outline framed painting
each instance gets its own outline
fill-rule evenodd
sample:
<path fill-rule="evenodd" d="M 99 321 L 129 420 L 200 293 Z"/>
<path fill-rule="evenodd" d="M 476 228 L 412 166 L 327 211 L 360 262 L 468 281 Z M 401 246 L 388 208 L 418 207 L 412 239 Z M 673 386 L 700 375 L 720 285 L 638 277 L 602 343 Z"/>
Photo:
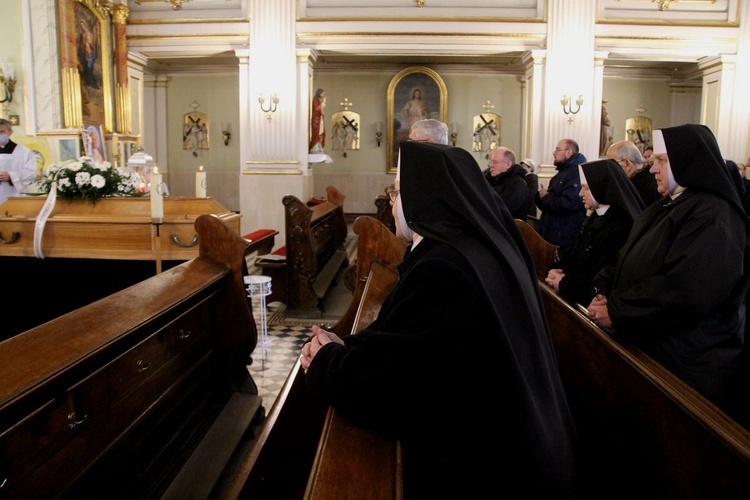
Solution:
<path fill-rule="evenodd" d="M 38 136 L 33 136 L 15 137 L 14 135 L 13 140 L 29 148 L 35 157 L 37 166 L 37 177 L 40 178 L 48 167 L 52 164 L 52 156 L 49 147 L 47 138 Z"/>
<path fill-rule="evenodd" d="M 82 135 L 82 139 L 86 156 L 91 157 L 98 165 L 106 161 L 106 157 L 104 147 L 102 128 L 101 125 L 84 125 Z"/>
<path fill-rule="evenodd" d="M 483 153 L 483 159 L 489 159 L 489 152 L 501 142 L 501 130 L 502 126 L 501 117 L 494 113 L 482 113 L 473 117 L 473 151 Z"/>
<path fill-rule="evenodd" d="M 646 146 L 652 145 L 653 122 L 651 118 L 640 115 L 639 116 L 626 119 L 626 135 L 625 139 L 634 143 L 642 153 Z"/>
<path fill-rule="evenodd" d="M 113 117 L 112 76 L 114 71 L 113 62 L 111 28 L 111 19 L 104 3 L 97 0 L 74 0 L 60 3 L 59 14 L 60 38 L 59 47 L 62 70 L 61 79 L 63 103 L 63 120 L 66 128 L 80 128 L 85 124 L 96 125 L 103 124 L 107 131 L 113 131 Z"/>
<path fill-rule="evenodd" d="M 191 150 L 194 157 L 197 157 L 197 150 L 209 150 L 209 130 L 208 115 L 205 113 L 194 111 L 183 115 L 183 150 Z"/>
<path fill-rule="evenodd" d="M 63 162 L 76 159 L 80 156 L 79 149 L 80 139 L 64 138 L 58 140 L 59 152 L 59 158 L 60 162 Z"/>
<path fill-rule="evenodd" d="M 417 66 L 407 68 L 401 71 L 392 78 L 387 91 L 387 123 L 389 124 L 387 132 L 387 173 L 396 173 L 399 147 L 401 141 L 408 139 L 411 125 L 421 119 L 431 118 L 446 122 L 447 108 L 447 90 L 441 77 L 434 71 L 425 67 Z"/>

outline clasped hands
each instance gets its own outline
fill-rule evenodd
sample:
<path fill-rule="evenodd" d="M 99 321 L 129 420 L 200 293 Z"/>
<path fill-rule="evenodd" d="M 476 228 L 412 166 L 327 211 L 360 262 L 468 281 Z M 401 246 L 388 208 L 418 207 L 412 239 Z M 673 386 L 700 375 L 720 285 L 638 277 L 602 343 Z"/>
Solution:
<path fill-rule="evenodd" d="M 587 309 L 588 315 L 592 320 L 600 326 L 606 328 L 611 328 L 612 324 L 609 315 L 607 305 L 607 298 L 603 295 L 597 295 L 590 304 Z"/>
<path fill-rule="evenodd" d="M 544 281 L 548 285 L 554 289 L 555 291 L 559 293 L 559 284 L 562 279 L 566 274 L 560 269 L 550 269 L 547 276 Z"/>
<path fill-rule="evenodd" d="M 335 334 L 325 330 L 316 325 L 312 326 L 313 338 L 302 347 L 300 357 L 300 364 L 304 371 L 306 373 L 313 359 L 319 350 L 324 346 L 332 342 L 343 345 L 344 343 L 342 339 Z"/>

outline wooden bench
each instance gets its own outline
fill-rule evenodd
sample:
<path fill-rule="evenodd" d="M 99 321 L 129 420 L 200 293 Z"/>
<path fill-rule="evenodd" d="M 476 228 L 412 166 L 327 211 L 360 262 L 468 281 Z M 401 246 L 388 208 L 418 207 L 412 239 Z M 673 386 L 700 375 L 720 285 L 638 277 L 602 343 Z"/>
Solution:
<path fill-rule="evenodd" d="M 543 282 L 552 266 L 559 260 L 558 253 L 559 246 L 548 242 L 539 236 L 535 228 L 523 220 L 515 219 L 516 223 L 522 234 L 531 254 L 537 276 L 539 280 Z"/>
<path fill-rule="evenodd" d="M 243 236 L 243 238 L 247 240 L 249 244 L 246 250 L 246 254 L 249 255 L 254 253 L 259 256 L 265 255 L 271 253 L 275 244 L 275 237 L 278 233 L 278 231 L 271 229 L 259 229 Z"/>
<path fill-rule="evenodd" d="M 298 498 L 325 500 L 336 498 L 381 499 L 398 499 L 402 497 L 400 450 L 397 442 L 375 432 L 358 427 L 307 393 L 304 384 L 304 374 L 297 361 L 258 433 L 258 437 L 237 467 L 237 474 L 226 488 L 218 493 L 217 498 Z M 369 325 L 376 316 L 385 297 L 398 279 L 396 265 L 402 260 L 405 245 L 377 220 L 368 216 L 360 216 L 352 226 L 359 239 L 357 258 L 359 265 L 358 292 L 354 294 L 350 308 L 333 330 L 353 333 Z"/>
<path fill-rule="evenodd" d="M 388 195 L 388 190 L 393 187 L 391 185 L 384 188 L 384 194 L 378 195 L 375 199 L 374 203 L 376 207 L 376 218 L 392 232 L 395 233 L 395 221 L 392 214 L 392 208 L 390 204 L 390 198 Z"/>
<path fill-rule="evenodd" d="M 249 243 L 215 216 L 201 215 L 194 224 L 200 238 L 197 257 L 139 283 L 0 343 L 0 482 L 3 498 L 159 498 L 163 492 L 180 491 L 180 471 L 188 466 L 192 499 L 213 488 L 238 445 L 247 440 L 252 424 L 261 421 L 264 413 L 255 385 L 246 368 L 257 341 L 256 327 L 243 285 L 244 253 Z M 212 459 L 195 468 L 193 454 L 209 451 Z"/>
<path fill-rule="evenodd" d="M 750 433 L 686 384 L 636 347 L 619 341 L 614 333 L 601 329 L 580 311 L 562 299 L 549 287 L 540 280 L 543 301 L 562 378 L 582 445 L 583 498 L 601 497 L 605 491 L 608 498 L 632 498 L 644 495 L 655 498 L 750 498 Z M 550 247 L 537 233 L 523 231 L 530 249 L 542 251 L 541 255 L 534 255 L 536 262 L 547 262 Z"/>
<path fill-rule="evenodd" d="M 347 253 L 344 245 L 348 232 L 343 210 L 344 195 L 332 185 L 326 188 L 327 200 L 310 206 L 291 195 L 284 196 L 282 202 L 285 212 L 285 224 L 286 244 L 282 252 L 286 260 L 280 261 L 260 258 L 255 262 L 265 275 L 272 277 L 272 295 L 268 298 L 269 302 L 279 300 L 284 302 L 287 308 L 285 314 L 290 317 L 321 317 L 320 302 L 341 267 L 347 264 Z"/>
<path fill-rule="evenodd" d="M 375 218 L 380 222 L 391 232 L 395 234 L 395 222 L 392 213 L 389 196 L 387 194 L 388 189 L 392 187 L 392 184 L 384 189 L 385 194 L 379 195 L 375 198 L 376 214 Z M 345 275 L 345 284 L 348 290 L 353 292 L 355 291 L 358 272 L 356 262 L 352 262 Z"/>
<path fill-rule="evenodd" d="M 750 433 L 638 349 L 621 344 L 552 292 L 543 282 L 541 290 L 563 381 L 579 433 L 581 448 L 580 466 L 582 491 L 579 498 L 631 498 L 644 496 L 658 498 L 750 498 Z M 355 426 L 307 394 L 298 362 L 262 427 L 260 435 L 238 469 L 232 485 L 222 492 L 224 498 L 266 497 L 320 499 L 335 498 L 401 498 L 401 473 L 398 442 Z M 397 278 L 394 273 L 396 262 L 374 258 L 351 331 L 355 331 L 378 315 L 365 312 L 370 306 L 376 311 Z M 366 248 L 380 248 L 380 245 L 358 247 L 358 261 Z M 369 226 L 356 221 L 355 229 Z M 368 303 L 373 290 L 376 304 Z M 388 232 L 384 227 L 375 238 Z M 385 253 L 398 254 L 396 248 Z"/>

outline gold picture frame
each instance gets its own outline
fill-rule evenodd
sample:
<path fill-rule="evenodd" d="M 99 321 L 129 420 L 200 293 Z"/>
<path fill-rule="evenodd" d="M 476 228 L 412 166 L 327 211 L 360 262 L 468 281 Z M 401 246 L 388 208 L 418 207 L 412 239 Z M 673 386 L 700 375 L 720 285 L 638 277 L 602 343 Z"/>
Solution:
<path fill-rule="evenodd" d="M 447 90 L 445 84 L 439 74 L 430 68 L 419 66 L 404 68 L 392 78 L 387 91 L 387 121 L 388 125 L 387 136 L 387 174 L 396 173 L 398 158 L 398 153 L 400 142 L 408 138 L 411 122 L 424 118 L 434 118 L 446 123 L 447 111 Z"/>
<path fill-rule="evenodd" d="M 653 121 L 651 118 L 640 115 L 639 116 L 626 119 L 625 135 L 625 139 L 634 143 L 643 154 L 644 147 L 653 145 L 652 135 L 653 133 Z"/>
<path fill-rule="evenodd" d="M 113 132 L 113 96 L 112 87 L 113 63 L 111 25 L 111 18 L 104 5 L 97 0 L 69 0 L 60 2 L 59 12 L 59 35 L 61 71 L 61 83 L 63 111 L 63 123 L 66 128 L 82 128 L 84 124 L 96 125 L 103 124 L 106 132 Z"/>

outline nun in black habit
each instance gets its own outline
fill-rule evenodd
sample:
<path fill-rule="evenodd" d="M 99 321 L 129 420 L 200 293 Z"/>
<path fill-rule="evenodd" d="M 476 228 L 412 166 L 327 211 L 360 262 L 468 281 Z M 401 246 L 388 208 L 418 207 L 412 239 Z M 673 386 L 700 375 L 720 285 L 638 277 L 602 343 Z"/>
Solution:
<path fill-rule="evenodd" d="M 595 160 L 578 166 L 582 189 L 580 194 L 585 206 L 590 213 L 570 250 L 563 253 L 559 267 L 551 269 L 544 281 L 550 286 L 563 298 L 572 303 L 579 303 L 585 306 L 589 304 L 596 294 L 592 284 L 594 275 L 609 264 L 616 262 L 618 252 L 627 239 L 635 219 L 645 208 L 644 203 L 628 176 L 614 159 Z"/>
<path fill-rule="evenodd" d="M 460 148 L 417 142 L 402 142 L 397 189 L 401 189 L 393 210 L 400 234 L 414 241 L 399 268 L 400 279 L 385 301 L 376 320 L 367 329 L 342 339 L 315 327 L 313 339 L 302 348 L 301 361 L 308 389 L 360 424 L 374 426 L 400 438 L 404 463 L 404 491 L 406 498 L 477 498 L 521 491 L 528 497 L 569 498 L 574 496 L 573 423 L 561 383 L 530 255 L 515 223 L 500 197 L 489 187 L 471 154 Z"/>
<path fill-rule="evenodd" d="M 589 316 L 604 327 L 611 326 L 620 337 L 634 341 L 638 346 L 720 407 L 731 411 L 733 397 L 730 392 L 743 348 L 746 317 L 745 297 L 748 287 L 749 242 L 748 221 L 713 134 L 703 125 L 688 124 L 655 131 L 651 171 L 655 176 L 664 199 L 651 205 L 637 218 L 615 266 L 610 266 L 595 276 L 595 284 L 603 290 L 605 297 L 594 299 L 588 307 Z"/>

